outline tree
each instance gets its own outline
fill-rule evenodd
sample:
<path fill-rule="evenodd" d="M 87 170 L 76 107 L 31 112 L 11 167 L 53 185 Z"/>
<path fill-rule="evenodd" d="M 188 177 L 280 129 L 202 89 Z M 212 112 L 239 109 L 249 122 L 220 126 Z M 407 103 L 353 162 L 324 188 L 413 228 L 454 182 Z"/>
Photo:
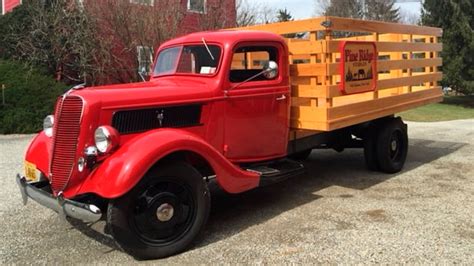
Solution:
<path fill-rule="evenodd" d="M 2 21 L 0 25 L 4 25 L 0 39 L 1 47 L 5 47 L 0 52 L 4 58 L 24 61 L 31 66 L 37 66 L 45 70 L 51 75 L 55 75 L 57 80 L 73 83 L 81 82 L 83 78 L 82 74 L 89 71 L 91 54 L 93 50 L 92 40 L 95 33 L 91 27 L 85 14 L 79 11 L 77 6 L 66 0 L 55 0 L 43 1 L 25 0 L 22 5 L 6 16 L 5 19 L 10 21 Z"/>
<path fill-rule="evenodd" d="M 207 11 L 205 15 L 199 17 L 199 22 L 200 30 L 216 30 L 231 27 L 235 27 L 237 21 L 231 21 L 230 17 L 231 19 L 237 15 L 230 13 L 236 11 L 233 6 L 234 2 L 225 0 L 215 0 L 211 1 L 206 1 L 206 11 Z"/>
<path fill-rule="evenodd" d="M 465 94 L 474 94 L 474 19 L 472 15 L 474 12 L 474 3 L 470 0 L 455 0 L 447 1 L 425 0 L 422 9 L 422 24 L 428 26 L 443 27 L 443 33 L 442 39 L 443 45 L 443 50 L 441 54 L 443 59 L 443 76 L 442 85 L 451 87 L 455 91 Z"/>
<path fill-rule="evenodd" d="M 0 16 L 0 58 L 5 58 L 22 61 L 46 70 L 48 74 L 68 84 L 86 83 L 92 85 L 107 83 L 123 83 L 140 80 L 138 70 L 143 69 L 149 71 L 153 58 L 153 51 L 163 42 L 187 31 L 181 27 L 187 11 L 186 1 L 166 0 L 154 1 L 152 6 L 146 1 L 136 5 L 129 0 L 85 0 L 81 1 L 71 0 L 24 0 L 23 4 L 5 16 Z M 206 14 L 201 15 L 197 22 L 202 30 L 221 28 L 234 25 L 228 18 L 234 18 L 233 9 L 228 6 L 232 1 L 216 0 L 207 2 Z"/>
<path fill-rule="evenodd" d="M 365 0 L 364 13 L 364 19 L 370 20 L 374 20 L 392 22 L 398 22 L 400 19 L 400 9 L 395 7 L 395 0 Z"/>
<path fill-rule="evenodd" d="M 153 52 L 161 43 L 174 37 L 181 31 L 180 27 L 186 13 L 186 5 L 177 5 L 174 0 L 165 0 L 155 1 L 153 6 L 132 4 L 131 5 L 130 0 L 109 0 L 95 1 L 89 0 L 85 6 L 84 10 L 91 23 L 98 33 L 95 39 L 96 43 L 96 47 L 106 47 L 96 52 L 100 57 L 96 62 L 105 66 L 104 73 L 110 79 L 99 82 L 104 83 L 125 83 L 139 79 L 138 71 L 140 63 L 137 58 L 145 59 L 150 63 L 144 68 L 149 68 L 153 56 Z"/>
<path fill-rule="evenodd" d="M 242 27 L 254 25 L 259 24 L 266 24 L 274 22 L 276 20 L 275 15 L 276 11 L 271 7 L 267 5 L 255 1 L 241 0 L 237 0 L 236 3 L 236 22 L 237 26 Z"/>
<path fill-rule="evenodd" d="M 374 20 L 393 22 L 398 22 L 400 19 L 400 10 L 395 7 L 395 0 L 317 0 L 317 4 L 322 8 L 322 15 L 335 16 L 359 19 Z"/>
<path fill-rule="evenodd" d="M 324 1 L 319 1 L 323 9 L 323 15 L 328 16 L 335 16 L 351 18 L 362 19 L 364 14 L 362 2 L 359 0 L 328 0 Z"/>
<path fill-rule="evenodd" d="M 242 27 L 254 25 L 257 23 L 257 19 L 258 13 L 255 7 L 255 5 L 250 5 L 247 1 L 243 0 L 237 0 L 236 5 L 237 16 L 236 17 L 236 22 L 237 26 Z"/>
<path fill-rule="evenodd" d="M 292 15 L 289 12 L 286 8 L 284 9 L 279 9 L 277 12 L 276 20 L 279 22 L 283 22 L 292 21 L 293 19 Z"/>

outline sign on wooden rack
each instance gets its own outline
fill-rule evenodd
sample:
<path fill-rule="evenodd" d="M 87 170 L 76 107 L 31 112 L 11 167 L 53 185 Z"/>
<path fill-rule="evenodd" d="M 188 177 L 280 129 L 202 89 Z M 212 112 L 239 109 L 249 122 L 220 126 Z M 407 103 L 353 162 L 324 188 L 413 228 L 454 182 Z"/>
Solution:
<path fill-rule="evenodd" d="M 351 94 L 372 91 L 376 90 L 377 74 L 377 51 L 375 42 L 349 41 L 345 41 L 340 44 L 341 62 L 341 77 L 340 90 L 346 94 Z"/>

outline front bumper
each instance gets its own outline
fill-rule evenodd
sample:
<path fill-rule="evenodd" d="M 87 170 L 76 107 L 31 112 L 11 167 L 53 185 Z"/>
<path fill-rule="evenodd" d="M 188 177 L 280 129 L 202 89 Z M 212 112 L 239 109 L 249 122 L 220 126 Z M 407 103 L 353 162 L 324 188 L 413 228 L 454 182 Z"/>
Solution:
<path fill-rule="evenodd" d="M 102 212 L 97 206 L 66 199 L 60 196 L 55 198 L 52 194 L 38 186 L 39 183 L 27 183 L 25 178 L 17 174 L 16 180 L 21 192 L 23 202 L 26 206 L 29 197 L 30 198 L 42 205 L 57 212 L 63 217 L 68 216 L 89 223 L 98 221 L 102 216 Z"/>

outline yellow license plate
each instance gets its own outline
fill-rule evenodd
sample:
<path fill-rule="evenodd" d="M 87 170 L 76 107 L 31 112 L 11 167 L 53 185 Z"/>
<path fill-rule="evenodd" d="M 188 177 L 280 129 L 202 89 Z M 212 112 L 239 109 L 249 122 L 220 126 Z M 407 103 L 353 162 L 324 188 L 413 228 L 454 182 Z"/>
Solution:
<path fill-rule="evenodd" d="M 25 174 L 26 180 L 29 182 L 34 182 L 38 181 L 39 177 L 38 173 L 37 175 L 37 170 L 36 165 L 26 161 L 24 162 Z"/>

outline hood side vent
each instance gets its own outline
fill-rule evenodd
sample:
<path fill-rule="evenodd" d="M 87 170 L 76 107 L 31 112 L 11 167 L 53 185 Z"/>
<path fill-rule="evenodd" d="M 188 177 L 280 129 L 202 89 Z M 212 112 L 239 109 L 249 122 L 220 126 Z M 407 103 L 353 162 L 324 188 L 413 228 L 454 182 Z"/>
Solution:
<path fill-rule="evenodd" d="M 164 107 L 144 109 L 120 111 L 116 112 L 113 116 L 112 125 L 121 134 L 127 134 L 136 133 L 159 128 L 169 128 L 199 126 L 201 118 L 202 105 L 193 104 L 193 105 Z"/>

